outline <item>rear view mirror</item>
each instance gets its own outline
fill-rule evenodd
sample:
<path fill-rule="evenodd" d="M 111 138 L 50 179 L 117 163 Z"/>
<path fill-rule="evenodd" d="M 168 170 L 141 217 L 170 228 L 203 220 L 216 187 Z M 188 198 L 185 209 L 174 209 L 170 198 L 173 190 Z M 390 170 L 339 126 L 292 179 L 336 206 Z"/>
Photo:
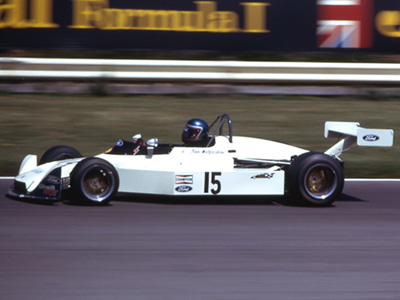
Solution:
<path fill-rule="evenodd" d="M 154 152 L 154 148 L 158 146 L 158 139 L 156 138 L 152 138 L 146 142 L 147 146 L 147 153 L 146 158 L 152 158 Z"/>
<path fill-rule="evenodd" d="M 150 147 L 157 147 L 158 145 L 158 140 L 157 138 L 153 138 L 149 140 L 145 143 Z"/>

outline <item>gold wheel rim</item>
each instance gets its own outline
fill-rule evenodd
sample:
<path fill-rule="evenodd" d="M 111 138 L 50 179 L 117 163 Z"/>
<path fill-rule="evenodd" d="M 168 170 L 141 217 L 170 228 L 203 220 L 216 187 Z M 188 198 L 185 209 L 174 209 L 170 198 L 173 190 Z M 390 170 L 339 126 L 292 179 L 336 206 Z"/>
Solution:
<path fill-rule="evenodd" d="M 101 202 L 109 197 L 113 190 L 114 184 L 115 184 L 113 179 L 109 172 L 105 169 L 101 167 L 95 167 L 88 170 L 84 175 L 82 181 L 83 192 L 86 197 L 90 200 L 98 202 Z"/>
<path fill-rule="evenodd" d="M 307 193 L 311 196 L 316 199 L 323 200 L 333 194 L 337 186 L 336 174 L 329 166 L 323 165 L 316 165 L 311 168 L 306 174 L 305 181 L 305 186 Z"/>

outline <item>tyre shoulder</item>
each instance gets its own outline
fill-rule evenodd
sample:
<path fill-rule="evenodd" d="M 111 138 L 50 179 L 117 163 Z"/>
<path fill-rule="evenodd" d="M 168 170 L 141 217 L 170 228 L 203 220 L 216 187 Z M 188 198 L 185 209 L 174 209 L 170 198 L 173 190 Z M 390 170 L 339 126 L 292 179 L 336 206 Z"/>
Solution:
<path fill-rule="evenodd" d="M 57 145 L 50 148 L 44 152 L 39 161 L 39 164 L 42 164 L 53 161 L 58 160 L 59 157 L 64 154 L 71 158 L 77 158 L 82 157 L 82 155 L 79 151 L 72 147 L 65 145 Z"/>

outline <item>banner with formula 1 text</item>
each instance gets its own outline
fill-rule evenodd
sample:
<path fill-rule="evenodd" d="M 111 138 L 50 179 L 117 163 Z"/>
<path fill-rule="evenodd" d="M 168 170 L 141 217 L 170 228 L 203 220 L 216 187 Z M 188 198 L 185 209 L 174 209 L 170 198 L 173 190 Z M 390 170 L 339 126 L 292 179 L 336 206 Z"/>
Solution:
<path fill-rule="evenodd" d="M 299 52 L 318 53 L 347 53 L 354 50 L 363 53 L 398 53 L 400 49 L 400 0 L 229 0 L 172 0 L 168 1 L 160 0 L 0 0 L 0 49 L 50 49 L 156 51 L 205 51 L 231 53 L 244 52 L 293 53 Z"/>
<path fill-rule="evenodd" d="M 306 51 L 316 42 L 315 29 L 316 8 L 314 0 L 268 0 L 264 1 L 246 0 L 220 0 L 216 1 L 172 0 L 168 1 L 158 0 L 2 0 L 0 4 L 0 49 L 19 48 L 78 49 L 145 50 L 181 50 L 234 52 L 239 51 L 281 51 L 285 52 Z"/>

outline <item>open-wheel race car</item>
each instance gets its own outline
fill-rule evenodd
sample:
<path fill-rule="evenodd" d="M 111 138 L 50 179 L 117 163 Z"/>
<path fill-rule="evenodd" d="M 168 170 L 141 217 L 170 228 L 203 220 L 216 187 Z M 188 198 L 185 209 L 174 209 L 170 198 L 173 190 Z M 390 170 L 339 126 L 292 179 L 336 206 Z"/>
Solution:
<path fill-rule="evenodd" d="M 354 122 L 325 122 L 325 138 L 338 138 L 338 142 L 324 153 L 313 152 L 278 142 L 248 137 L 232 136 L 232 122 L 229 115 L 224 114 L 217 117 L 209 128 L 206 122 L 200 119 L 191 119 L 186 123 L 182 136 L 183 144 L 159 144 L 156 138 L 144 141 L 140 134 L 134 136 L 132 141 L 119 140 L 115 146 L 100 155 L 84 158 L 76 149 L 66 146 L 54 146 L 44 153 L 38 164 L 36 155 L 29 155 L 25 157 L 8 195 L 14 197 L 34 199 L 60 200 L 63 190 L 71 190 L 71 200 L 85 203 L 106 204 L 120 193 L 190 196 L 243 195 L 287 195 L 294 203 L 318 206 L 330 206 L 341 193 L 344 185 L 343 163 L 338 156 L 353 146 L 367 146 L 390 147 L 393 143 L 393 130 L 385 129 L 367 129 Z M 223 126 L 228 126 L 228 134 L 224 135 Z"/>

